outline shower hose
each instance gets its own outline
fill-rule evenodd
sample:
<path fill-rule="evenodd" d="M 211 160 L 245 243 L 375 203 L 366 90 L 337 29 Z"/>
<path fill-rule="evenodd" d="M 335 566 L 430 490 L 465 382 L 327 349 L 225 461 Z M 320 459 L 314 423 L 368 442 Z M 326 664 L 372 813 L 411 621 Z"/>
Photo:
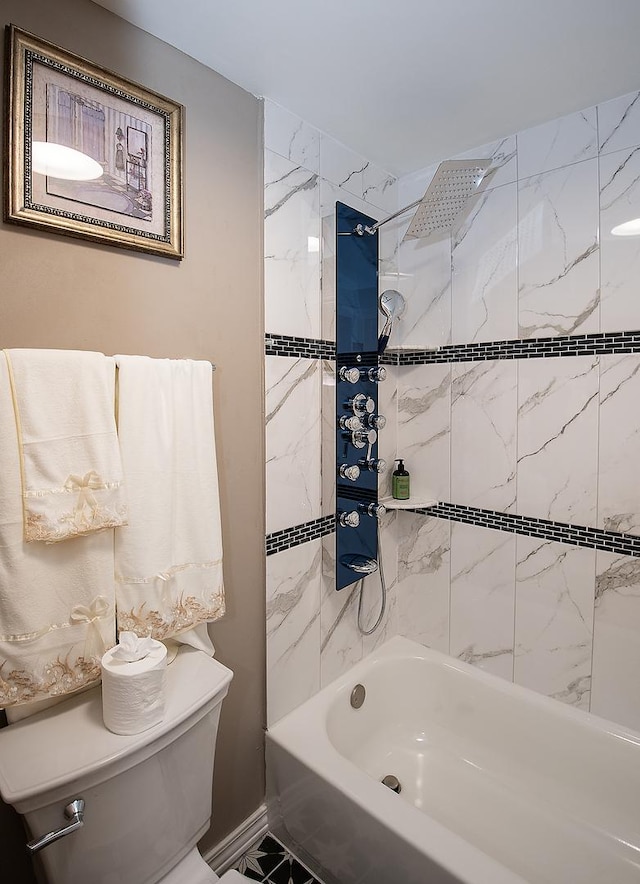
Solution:
<path fill-rule="evenodd" d="M 386 609 L 387 591 L 386 584 L 384 576 L 380 529 L 380 522 L 378 519 L 377 524 L 378 558 L 381 590 L 381 598 L 380 611 L 375 623 L 370 629 L 366 630 L 362 625 L 361 620 L 364 590 L 364 576 L 359 583 L 359 596 L 357 616 L 357 622 L 358 628 L 362 635 L 367 636 L 372 634 L 380 626 Z"/>

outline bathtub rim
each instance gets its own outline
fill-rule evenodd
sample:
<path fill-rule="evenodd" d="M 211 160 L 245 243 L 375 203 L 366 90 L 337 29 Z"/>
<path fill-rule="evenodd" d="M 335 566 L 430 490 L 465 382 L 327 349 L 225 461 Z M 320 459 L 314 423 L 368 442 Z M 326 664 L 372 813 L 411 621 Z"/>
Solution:
<path fill-rule="evenodd" d="M 502 694 L 520 696 L 534 707 L 554 716 L 574 721 L 608 735 L 640 746 L 640 733 L 586 711 L 575 708 L 516 684 L 412 640 L 395 635 L 302 704 L 267 729 L 266 739 L 275 749 L 287 752 L 308 769 L 344 794 L 366 813 L 381 819 L 396 836 L 408 842 L 417 850 L 428 855 L 448 872 L 467 884 L 525 884 L 525 879 L 425 813 L 418 812 L 368 775 L 340 753 L 330 739 L 326 725 L 329 711 L 340 695 L 348 695 L 355 684 L 364 679 L 369 672 L 388 659 L 422 659 L 469 675 Z M 323 723 L 323 727 L 299 728 L 301 720 Z"/>

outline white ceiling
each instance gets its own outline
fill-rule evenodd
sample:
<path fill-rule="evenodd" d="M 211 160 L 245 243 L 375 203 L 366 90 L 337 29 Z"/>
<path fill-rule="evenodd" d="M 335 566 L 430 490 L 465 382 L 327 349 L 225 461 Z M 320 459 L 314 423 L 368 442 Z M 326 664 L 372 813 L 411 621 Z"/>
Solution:
<path fill-rule="evenodd" d="M 209 66 L 252 93 L 272 99 L 392 173 L 404 174 L 466 149 L 610 98 L 640 89 L 640 0 L 339 0 L 96 0 L 99 4 Z"/>

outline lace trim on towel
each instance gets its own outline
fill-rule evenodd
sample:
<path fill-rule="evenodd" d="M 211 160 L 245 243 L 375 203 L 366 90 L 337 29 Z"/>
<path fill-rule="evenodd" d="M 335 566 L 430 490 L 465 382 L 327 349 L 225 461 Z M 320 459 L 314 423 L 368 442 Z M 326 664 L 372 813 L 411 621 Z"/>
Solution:
<path fill-rule="evenodd" d="M 146 601 L 127 611 L 117 610 L 118 629 L 132 631 L 141 637 L 148 636 L 161 640 L 174 636 L 203 622 L 217 620 L 225 614 L 224 596 L 221 592 L 218 597 L 212 598 L 207 606 L 193 596 L 180 596 L 164 614 L 158 610 L 148 609 Z"/>
<path fill-rule="evenodd" d="M 110 507 L 99 501 L 96 495 L 103 496 L 100 492 L 117 492 L 111 497 L 116 497 L 121 486 L 121 482 L 104 482 L 94 469 L 83 476 L 70 475 L 62 488 L 55 489 L 45 492 L 29 492 L 24 495 L 24 525 L 26 542 L 38 541 L 55 542 L 107 529 L 121 526 L 127 524 L 127 507 L 123 504 Z M 73 509 L 64 504 L 61 512 L 56 511 L 62 499 L 62 495 L 67 499 L 73 496 Z"/>
<path fill-rule="evenodd" d="M 73 665 L 66 659 L 58 658 L 44 665 L 41 676 L 37 676 L 32 672 L 22 669 L 12 669 L 6 672 L 7 660 L 0 663 L 0 708 L 71 693 L 98 680 L 101 676 L 100 656 L 88 658 L 79 656 Z"/>

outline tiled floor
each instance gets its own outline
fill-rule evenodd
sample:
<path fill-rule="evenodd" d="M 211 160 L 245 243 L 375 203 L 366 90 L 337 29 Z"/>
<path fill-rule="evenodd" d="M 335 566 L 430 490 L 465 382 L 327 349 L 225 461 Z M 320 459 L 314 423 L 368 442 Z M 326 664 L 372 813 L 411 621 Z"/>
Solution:
<path fill-rule="evenodd" d="M 262 841 L 247 851 L 235 867 L 239 872 L 249 879 L 267 884 L 323 884 L 294 857 L 289 850 L 282 845 L 271 835 L 267 834 Z"/>

